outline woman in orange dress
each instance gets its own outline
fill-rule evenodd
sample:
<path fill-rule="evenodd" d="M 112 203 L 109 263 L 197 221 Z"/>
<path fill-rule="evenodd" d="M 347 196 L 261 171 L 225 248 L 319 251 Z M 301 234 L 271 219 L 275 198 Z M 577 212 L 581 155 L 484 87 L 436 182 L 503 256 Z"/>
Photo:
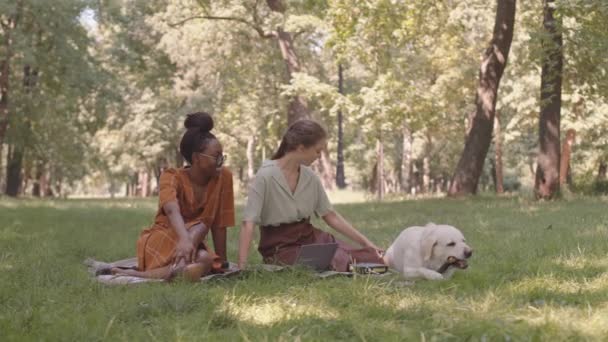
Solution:
<path fill-rule="evenodd" d="M 217 138 L 210 132 L 213 127 L 213 120 L 209 114 L 200 112 L 188 115 L 184 123 L 187 130 L 183 136 L 180 145 L 180 152 L 190 165 L 182 168 L 171 168 L 164 171 L 159 179 L 159 208 L 153 225 L 142 232 L 137 242 L 138 270 L 112 269 L 112 273 L 151 278 L 170 279 L 177 275 L 183 275 L 186 279 L 194 281 L 216 269 L 220 269 L 222 262 L 226 260 L 226 228 L 234 225 L 234 203 L 232 175 L 228 169 L 222 166 L 225 159 L 221 145 Z M 206 236 L 211 229 L 215 247 L 219 255 L 215 254 L 204 242 Z"/>

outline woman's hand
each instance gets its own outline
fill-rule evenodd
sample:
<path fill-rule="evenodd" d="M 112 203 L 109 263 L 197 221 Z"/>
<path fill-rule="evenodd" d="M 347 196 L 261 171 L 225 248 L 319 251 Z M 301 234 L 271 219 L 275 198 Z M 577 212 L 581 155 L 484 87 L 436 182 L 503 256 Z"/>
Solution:
<path fill-rule="evenodd" d="M 197 251 L 190 236 L 186 227 L 177 201 L 170 201 L 163 206 L 163 209 L 168 217 L 173 228 L 178 236 L 178 241 L 173 256 L 173 266 L 184 266 L 195 260 Z"/>
<path fill-rule="evenodd" d="M 331 227 L 349 238 L 354 241 L 358 243 L 363 247 L 367 247 L 372 248 L 377 251 L 379 256 L 382 250 L 378 247 L 366 237 L 357 230 L 347 221 L 340 215 L 336 211 L 331 211 L 323 217 L 324 221 Z"/>
<path fill-rule="evenodd" d="M 196 255 L 196 249 L 193 244 L 192 240 L 189 237 L 179 238 L 175 249 L 173 263 L 176 265 L 178 265 L 182 259 L 186 265 L 190 263 L 195 259 Z"/>

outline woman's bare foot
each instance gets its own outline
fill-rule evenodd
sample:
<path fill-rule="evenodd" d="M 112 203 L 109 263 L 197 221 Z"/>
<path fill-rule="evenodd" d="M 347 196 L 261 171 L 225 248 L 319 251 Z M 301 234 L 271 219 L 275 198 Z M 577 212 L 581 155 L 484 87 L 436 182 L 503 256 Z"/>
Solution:
<path fill-rule="evenodd" d="M 204 250 L 199 250 L 195 262 L 187 265 L 184 260 L 180 260 L 178 263 L 155 269 L 146 271 L 139 271 L 131 269 L 124 269 L 116 267 L 111 268 L 110 273 L 114 275 L 120 275 L 140 277 L 145 278 L 162 279 L 170 281 L 180 276 L 189 281 L 195 282 L 199 281 L 201 277 L 211 271 L 213 260 L 210 254 Z"/>

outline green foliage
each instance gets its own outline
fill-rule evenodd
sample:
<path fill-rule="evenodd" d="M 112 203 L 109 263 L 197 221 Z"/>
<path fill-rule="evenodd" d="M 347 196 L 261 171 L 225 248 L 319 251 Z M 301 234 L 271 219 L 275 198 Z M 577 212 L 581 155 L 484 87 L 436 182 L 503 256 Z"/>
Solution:
<path fill-rule="evenodd" d="M 423 158 L 429 161 L 431 177 L 449 178 L 462 150 L 468 115 L 474 110 L 480 56 L 490 42 L 496 6 L 485 1 L 424 1 L 284 0 L 285 13 L 273 12 L 264 1 L 171 1 L 60 0 L 52 3 L 25 0 L 0 2 L 0 21 L 23 6 L 21 22 L 12 34 L 15 52 L 11 64 L 10 127 L 6 143 L 26 147 L 27 164 L 42 161 L 68 181 L 77 180 L 86 174 L 113 182 L 125 181 L 141 170 L 156 173 L 164 164 L 175 165 L 182 163 L 177 152 L 184 116 L 190 112 L 204 110 L 214 114 L 217 134 L 223 142 L 231 166 L 244 182 L 244 170 L 256 166 L 275 149 L 286 124 L 287 101 L 295 95 L 305 98 L 312 117 L 322 122 L 330 132 L 329 154 L 336 155 L 336 112 L 344 113 L 344 146 L 349 184 L 361 188 L 371 179 L 377 141 L 384 143 L 386 173 L 399 174 L 403 157 L 403 131 L 411 132 L 413 139 L 411 157 L 415 170 L 421 170 Z M 578 133 L 571 163 L 574 175 L 595 171 L 598 161 L 608 158 L 607 82 L 608 6 L 603 0 L 556 1 L 556 9 L 564 39 L 564 83 L 561 130 L 575 129 Z M 522 2 L 518 4 L 514 37 L 497 104 L 503 130 L 505 171 L 525 186 L 531 183 L 537 146 L 537 118 L 539 110 L 540 64 L 546 49 L 546 36 L 541 28 L 542 2 Z M 279 27 L 291 34 L 301 71 L 288 77 L 279 44 L 273 37 Z M 23 67 L 31 66 L 39 72 L 36 87 L 23 88 Z M 338 93 L 338 64 L 344 69 L 344 94 Z M 245 146 L 254 141 L 253 159 L 248 161 Z M 0 28 L 0 42 L 6 36 L 5 28 Z"/>
<path fill-rule="evenodd" d="M 81 15 L 90 5 L 90 1 L 76 0 L 54 1 L 51 7 L 45 2 L 24 0 L 11 2 L 7 11 L 16 13 L 18 18 L 16 26 L 10 33 L 13 42 L 10 69 L 9 107 L 10 121 L 5 143 L 23 148 L 28 160 L 42 163 L 57 180 L 70 182 L 82 178 L 88 167 L 88 156 L 91 151 L 88 146 L 95 131 L 103 125 L 106 117 L 105 109 L 108 103 L 117 100 L 109 85 L 113 77 L 102 67 L 101 62 L 93 52 L 94 41 L 80 21 Z M 9 33 L 0 30 L 0 38 Z"/>

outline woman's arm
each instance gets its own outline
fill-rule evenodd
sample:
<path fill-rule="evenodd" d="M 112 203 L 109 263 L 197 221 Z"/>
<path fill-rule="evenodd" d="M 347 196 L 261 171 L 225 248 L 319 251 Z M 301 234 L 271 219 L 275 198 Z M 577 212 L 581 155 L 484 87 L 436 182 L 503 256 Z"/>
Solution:
<path fill-rule="evenodd" d="M 185 226 L 185 224 L 177 201 L 170 201 L 163 205 L 163 209 L 168 217 L 171 224 L 178 236 L 178 241 L 174 255 L 174 263 L 177 264 L 182 259 L 187 263 L 189 263 L 196 258 L 196 249 Z"/>
<path fill-rule="evenodd" d="M 222 262 L 227 262 L 227 227 L 217 227 L 213 226 L 212 229 L 212 236 L 214 245 L 215 253 L 220 257 Z"/>
<path fill-rule="evenodd" d="M 238 267 L 240 269 L 244 269 L 245 265 L 246 266 L 251 242 L 255 226 L 254 222 L 250 221 L 243 221 L 239 237 Z"/>
<path fill-rule="evenodd" d="M 339 214 L 332 210 L 322 217 L 325 222 L 331 227 L 342 234 L 364 247 L 370 247 L 375 249 L 380 250 L 377 246 L 357 230 Z"/>

